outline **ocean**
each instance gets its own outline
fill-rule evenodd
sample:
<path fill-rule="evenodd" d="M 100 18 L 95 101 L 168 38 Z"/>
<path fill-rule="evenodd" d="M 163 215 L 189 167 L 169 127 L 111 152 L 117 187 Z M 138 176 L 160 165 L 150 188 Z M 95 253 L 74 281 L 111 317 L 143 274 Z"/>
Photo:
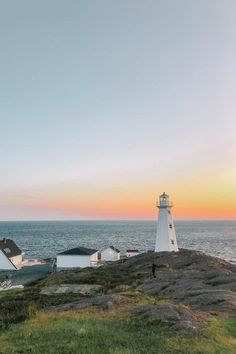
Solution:
<path fill-rule="evenodd" d="M 73 247 L 83 246 L 100 250 L 107 246 L 112 245 L 120 249 L 122 253 L 128 248 L 136 248 L 142 252 L 154 249 L 156 237 L 156 221 L 35 221 L 31 222 L 21 221 L 19 222 L 0 222 L 0 238 L 12 238 L 25 253 L 25 258 L 42 258 L 55 257 L 57 253 Z M 192 249 L 201 251 L 207 254 L 222 258 L 232 262 L 236 262 L 236 221 L 175 221 L 178 246 L 182 248 Z"/>

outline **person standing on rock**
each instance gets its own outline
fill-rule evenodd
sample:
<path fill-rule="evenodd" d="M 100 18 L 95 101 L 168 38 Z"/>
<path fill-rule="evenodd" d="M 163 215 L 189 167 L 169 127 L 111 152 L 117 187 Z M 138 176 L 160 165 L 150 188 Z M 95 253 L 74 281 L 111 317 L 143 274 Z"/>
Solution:
<path fill-rule="evenodd" d="M 155 263 L 152 263 L 152 274 L 153 278 L 156 278 L 156 267 L 157 267 Z"/>

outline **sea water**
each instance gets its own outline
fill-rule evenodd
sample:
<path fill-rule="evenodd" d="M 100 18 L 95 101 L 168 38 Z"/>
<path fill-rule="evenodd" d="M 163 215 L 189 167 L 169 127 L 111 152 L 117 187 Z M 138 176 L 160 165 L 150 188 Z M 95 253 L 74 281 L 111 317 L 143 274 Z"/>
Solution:
<path fill-rule="evenodd" d="M 127 248 L 136 248 L 141 252 L 143 252 L 154 249 L 156 238 L 156 221 L 38 221 L 28 222 L 22 221 L 20 222 L 0 222 L 0 238 L 12 238 L 16 243 L 25 253 L 25 258 L 42 258 L 55 257 L 57 253 L 74 247 L 82 246 L 101 250 L 110 245 L 120 249 L 123 254 Z M 208 254 L 228 260 L 232 262 L 236 262 L 236 221 L 176 221 L 175 224 L 178 246 L 182 248 L 192 249 L 202 251 Z"/>

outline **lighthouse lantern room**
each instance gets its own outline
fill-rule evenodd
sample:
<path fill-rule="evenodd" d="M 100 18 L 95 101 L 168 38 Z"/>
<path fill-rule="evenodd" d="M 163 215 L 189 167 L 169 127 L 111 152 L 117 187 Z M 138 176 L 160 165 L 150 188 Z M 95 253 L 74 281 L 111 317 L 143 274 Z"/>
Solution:
<path fill-rule="evenodd" d="M 169 196 L 164 192 L 159 198 L 159 202 L 157 202 L 157 207 L 159 208 L 159 212 L 157 226 L 157 235 L 156 239 L 155 252 L 168 251 L 173 251 L 177 252 L 178 250 L 176 235 L 173 221 L 171 213 L 172 204 L 169 199 Z"/>

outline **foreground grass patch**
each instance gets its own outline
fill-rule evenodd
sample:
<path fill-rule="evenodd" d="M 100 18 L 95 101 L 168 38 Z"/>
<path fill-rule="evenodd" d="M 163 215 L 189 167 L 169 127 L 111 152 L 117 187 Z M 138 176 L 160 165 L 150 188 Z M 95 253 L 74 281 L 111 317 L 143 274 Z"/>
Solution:
<path fill-rule="evenodd" d="M 147 345 L 150 348 L 149 353 L 164 353 L 157 348 L 163 348 L 165 341 L 164 329 L 157 331 L 146 328 L 138 328 L 131 324 L 129 320 L 110 318 L 100 318 L 94 314 L 90 317 L 87 313 L 82 317 L 72 314 L 63 314 L 55 316 L 40 316 L 23 324 L 14 326 L 1 337 L 1 346 L 0 353 L 9 354 L 19 353 L 22 349 L 22 353 L 32 353 L 36 354 L 43 353 L 66 353 L 64 354 L 77 353 L 89 354 L 98 353 L 109 353 L 113 354 L 124 353 L 146 353 Z"/>
<path fill-rule="evenodd" d="M 44 353 L 51 354 L 98 354 L 142 354 L 147 353 L 152 354 L 180 353 L 184 354 L 195 353 L 205 353 L 232 354 L 236 352 L 236 343 L 232 333 L 227 331 L 227 326 L 231 326 L 236 324 L 236 320 L 225 320 L 215 319 L 209 324 L 209 328 L 201 335 L 197 335 L 182 333 L 177 333 L 170 329 L 162 325 L 148 325 L 144 323 L 136 323 L 128 318 L 119 318 L 107 315 L 101 316 L 101 313 L 95 311 L 81 314 L 73 313 L 66 313 L 46 316 L 40 314 L 33 319 L 29 320 L 24 323 L 13 326 L 0 337 L 1 344 L 0 349 L 0 354 L 10 354 L 23 353 L 40 354 Z"/>

